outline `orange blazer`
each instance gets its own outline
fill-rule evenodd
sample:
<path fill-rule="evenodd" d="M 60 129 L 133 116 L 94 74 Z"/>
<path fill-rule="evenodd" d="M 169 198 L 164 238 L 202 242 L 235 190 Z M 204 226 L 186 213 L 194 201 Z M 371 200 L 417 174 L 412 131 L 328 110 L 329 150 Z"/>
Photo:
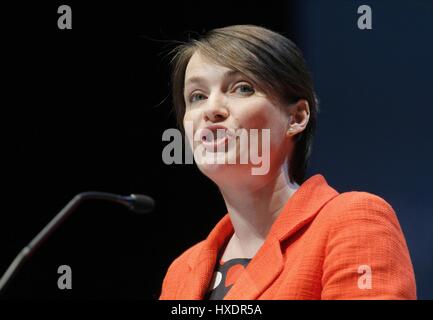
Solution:
<path fill-rule="evenodd" d="M 355 191 L 339 193 L 328 185 L 324 177 L 318 173 L 306 180 L 290 198 L 271 228 L 263 244 L 224 298 L 241 300 L 260 299 L 416 299 L 416 286 L 412 264 L 405 239 L 393 209 L 385 200 L 373 194 Z M 218 252 L 235 230 L 227 213 L 214 228 L 206 239 L 188 249 L 171 264 L 164 279 L 160 299 L 179 299 L 190 300 L 203 299 L 211 283 Z"/>

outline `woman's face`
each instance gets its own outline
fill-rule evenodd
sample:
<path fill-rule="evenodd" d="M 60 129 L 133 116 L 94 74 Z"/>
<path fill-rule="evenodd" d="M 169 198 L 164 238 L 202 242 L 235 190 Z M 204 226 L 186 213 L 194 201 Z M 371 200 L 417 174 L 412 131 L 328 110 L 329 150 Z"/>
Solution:
<path fill-rule="evenodd" d="M 292 146 L 292 142 L 288 134 L 289 120 L 289 114 L 286 106 L 279 105 L 262 91 L 249 79 L 244 75 L 229 68 L 216 64 L 196 51 L 191 58 L 186 68 L 184 96 L 186 108 L 184 119 L 184 125 L 187 138 L 194 151 L 194 157 L 199 168 L 202 172 L 217 183 L 234 181 L 253 173 L 252 168 L 262 168 L 262 170 L 256 170 L 256 174 L 266 176 L 279 169 L 285 162 Z M 256 163 L 260 158 L 262 163 Z M 254 154 L 262 157 L 253 157 Z M 245 144 L 245 134 L 247 140 Z"/>

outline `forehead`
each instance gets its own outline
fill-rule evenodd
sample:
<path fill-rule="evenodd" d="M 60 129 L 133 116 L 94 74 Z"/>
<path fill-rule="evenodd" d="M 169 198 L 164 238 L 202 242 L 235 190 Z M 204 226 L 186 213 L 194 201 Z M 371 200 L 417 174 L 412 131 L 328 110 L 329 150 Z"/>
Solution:
<path fill-rule="evenodd" d="M 213 76 L 217 77 L 229 73 L 235 73 L 236 71 L 227 67 L 220 65 L 206 57 L 201 54 L 200 52 L 196 51 L 192 56 L 189 61 L 185 73 L 185 85 L 191 80 L 198 77 L 208 77 Z"/>

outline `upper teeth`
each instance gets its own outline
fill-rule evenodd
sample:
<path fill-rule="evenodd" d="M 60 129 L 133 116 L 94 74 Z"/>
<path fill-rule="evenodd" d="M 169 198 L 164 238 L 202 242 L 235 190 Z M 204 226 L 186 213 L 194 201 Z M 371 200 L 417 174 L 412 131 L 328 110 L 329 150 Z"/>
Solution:
<path fill-rule="evenodd" d="M 215 129 L 209 132 L 207 132 L 202 136 L 202 140 L 205 141 L 212 141 L 218 139 L 224 138 L 226 135 L 226 130 L 221 128 L 217 128 L 219 129 Z"/>

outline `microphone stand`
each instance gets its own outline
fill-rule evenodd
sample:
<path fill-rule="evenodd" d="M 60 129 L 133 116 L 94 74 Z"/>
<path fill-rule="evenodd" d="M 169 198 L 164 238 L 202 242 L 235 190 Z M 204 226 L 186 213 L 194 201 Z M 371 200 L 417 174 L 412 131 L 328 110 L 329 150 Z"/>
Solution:
<path fill-rule="evenodd" d="M 0 279 L 0 294 L 2 293 L 7 284 L 13 277 L 22 265 L 37 249 L 62 223 L 83 201 L 90 199 L 109 201 L 127 206 L 130 210 L 141 213 L 147 213 L 152 211 L 154 206 L 154 200 L 148 196 L 136 194 L 133 194 L 129 196 L 121 196 L 116 194 L 94 191 L 84 192 L 76 195 L 32 240 L 19 252 Z"/>

